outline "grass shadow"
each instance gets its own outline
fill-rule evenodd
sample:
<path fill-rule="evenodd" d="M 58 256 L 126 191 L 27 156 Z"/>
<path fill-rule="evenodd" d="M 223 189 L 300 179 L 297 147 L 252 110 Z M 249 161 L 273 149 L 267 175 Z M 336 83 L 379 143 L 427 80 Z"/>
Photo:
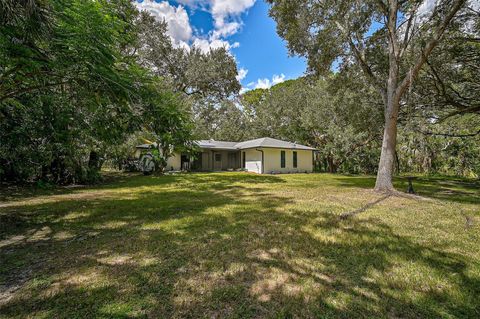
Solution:
<path fill-rule="evenodd" d="M 477 259 L 429 241 L 419 241 L 400 233 L 384 220 L 364 214 L 352 219 L 342 220 L 330 210 L 337 203 L 303 204 L 294 195 L 288 178 L 242 174 L 191 174 L 182 176 L 148 177 L 135 177 L 122 183 L 100 188 L 97 197 L 62 198 L 54 201 L 0 208 L 1 215 L 22 215 L 28 223 L 6 231 L 0 244 L 0 291 L 15 288 L 6 301 L 0 301 L 0 316 L 10 317 L 103 318 L 140 318 L 144 317 L 183 318 L 209 317 L 213 318 L 306 317 L 341 318 L 396 317 L 404 318 L 477 317 L 480 309 L 480 279 Z"/>
<path fill-rule="evenodd" d="M 480 204 L 480 181 L 472 179 L 453 177 L 436 177 L 418 176 L 413 181 L 414 190 L 418 195 L 440 200 L 445 201 L 469 204 Z M 359 176 L 337 175 L 331 175 L 337 185 L 341 187 L 373 189 L 375 185 L 375 176 Z M 394 180 L 394 186 L 397 190 L 406 192 L 408 188 L 408 182 L 406 177 L 396 177 Z"/>

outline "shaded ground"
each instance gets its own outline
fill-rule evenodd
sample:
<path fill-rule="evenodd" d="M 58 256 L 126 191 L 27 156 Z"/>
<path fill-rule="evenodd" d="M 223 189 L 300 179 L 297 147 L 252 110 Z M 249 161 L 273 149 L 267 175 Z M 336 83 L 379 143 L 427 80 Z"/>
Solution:
<path fill-rule="evenodd" d="M 26 199 L 21 192 L 4 194 L 0 209 L 0 317 L 77 318 L 245 317 L 355 317 L 422 318 L 455 317 L 476 318 L 480 316 L 480 186 L 473 181 L 449 179 L 420 179 L 414 183 L 417 193 L 432 199 L 423 200 L 385 196 L 371 192 L 374 178 L 321 174 L 264 176 L 241 173 L 216 173 L 155 177 L 129 176 L 95 188 L 84 188 L 30 194 Z M 399 189 L 406 188 L 406 182 L 400 179 L 396 184 Z M 357 213 L 344 220 L 341 215 L 352 211 Z"/>

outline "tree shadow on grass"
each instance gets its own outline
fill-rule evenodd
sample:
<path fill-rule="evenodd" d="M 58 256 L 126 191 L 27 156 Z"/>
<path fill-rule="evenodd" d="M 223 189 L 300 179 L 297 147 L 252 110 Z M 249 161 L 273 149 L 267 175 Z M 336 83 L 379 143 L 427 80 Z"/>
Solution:
<path fill-rule="evenodd" d="M 119 187 L 133 188 L 142 187 L 139 191 L 125 196 L 109 197 L 67 198 L 52 202 L 3 208 L 0 212 L 3 216 L 8 216 L 16 222 L 3 224 L 0 245 L 0 277 L 1 281 L 0 289 L 7 297 L 33 278 L 50 277 L 85 266 L 83 256 L 97 256 L 101 251 L 118 252 L 129 246 L 128 254 L 144 252 L 146 246 L 154 252 L 165 250 L 167 254 L 160 259 L 169 260 L 168 254 L 180 251 L 179 245 L 192 248 L 206 238 L 210 239 L 220 229 L 229 223 L 225 216 L 216 213 L 215 209 L 234 204 L 246 208 L 250 206 L 257 211 L 271 208 L 288 202 L 288 200 L 263 193 L 262 188 L 255 188 L 263 183 L 275 183 L 279 178 L 243 174 L 234 178 L 219 174 L 171 176 L 135 179 Z M 261 204 L 254 200 L 262 198 Z M 254 184 L 246 188 L 245 183 Z M 61 261 L 56 260 L 60 255 Z M 136 246 L 130 247 L 130 243 Z"/>
<path fill-rule="evenodd" d="M 0 208 L 2 207 L 1 203 L 16 201 L 22 201 L 41 197 L 45 197 L 55 195 L 69 195 L 87 192 L 93 190 L 111 190 L 134 187 L 145 187 L 173 185 L 180 183 L 184 183 L 188 186 L 195 186 L 195 184 L 210 183 L 214 184 L 219 188 L 226 188 L 231 186 L 236 183 L 280 183 L 284 181 L 278 177 L 239 172 L 221 172 L 217 173 L 184 173 L 144 176 L 140 173 L 118 173 L 114 174 L 110 173 L 106 174 L 105 181 L 99 184 L 89 185 L 54 186 L 50 188 L 42 188 L 31 186 L 23 186 L 13 185 L 0 187 Z"/>
<path fill-rule="evenodd" d="M 258 181 L 252 186 L 223 182 L 221 175 L 200 175 L 180 185 L 192 184 L 197 187 L 158 187 L 154 184 L 126 197 L 63 201 L 15 208 L 16 212 L 24 210 L 30 212 L 31 226 L 39 230 L 48 227 L 44 234 L 28 234 L 28 228 L 18 229 L 9 235 L 22 235 L 27 238 L 0 247 L 0 277 L 6 282 L 22 271 L 30 270 L 30 276 L 23 281 L 10 300 L 0 303 L 0 314 L 9 317 L 52 317 L 63 318 L 108 317 L 123 318 L 272 317 L 432 317 L 477 317 L 479 313 L 480 282 L 472 268 L 479 267 L 465 256 L 449 252 L 397 235 L 391 227 L 376 219 L 351 219 L 342 221 L 325 206 L 303 210 L 296 208 L 294 197 L 274 195 Z M 275 179 L 265 179 L 266 183 L 274 183 Z"/>
<path fill-rule="evenodd" d="M 468 204 L 480 204 L 480 181 L 471 179 L 466 179 L 451 177 L 416 177 L 413 181 L 414 190 L 420 196 L 432 198 L 440 200 Z M 339 186 L 369 189 L 373 189 L 375 185 L 375 176 L 355 176 L 337 175 L 333 177 Z M 408 181 L 406 177 L 398 177 L 394 179 L 394 185 L 397 190 L 406 192 L 408 185 Z"/>

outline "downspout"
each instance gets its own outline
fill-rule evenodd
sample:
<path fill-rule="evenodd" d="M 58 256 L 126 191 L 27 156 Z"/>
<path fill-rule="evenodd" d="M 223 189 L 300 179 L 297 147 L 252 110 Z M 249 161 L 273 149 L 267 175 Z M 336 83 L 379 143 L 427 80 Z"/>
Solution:
<path fill-rule="evenodd" d="M 262 153 L 262 161 L 261 174 L 264 174 L 264 151 L 261 149 L 255 149 L 258 151 Z"/>

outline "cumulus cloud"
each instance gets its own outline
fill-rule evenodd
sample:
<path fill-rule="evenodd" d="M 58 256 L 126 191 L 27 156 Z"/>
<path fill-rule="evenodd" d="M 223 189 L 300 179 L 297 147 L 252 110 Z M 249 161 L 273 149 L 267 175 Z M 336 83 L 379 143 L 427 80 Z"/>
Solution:
<path fill-rule="evenodd" d="M 256 0 L 177 0 L 178 6 L 171 5 L 168 1 L 157 2 L 153 0 L 145 0 L 136 3 L 138 10 L 145 10 L 149 12 L 159 20 L 165 20 L 168 25 L 168 34 L 172 39 L 173 44 L 177 47 L 182 47 L 188 50 L 190 45 L 194 45 L 203 51 L 206 52 L 212 49 L 223 47 L 229 50 L 239 46 L 238 42 L 231 43 L 226 38 L 238 32 L 242 26 L 240 15 L 247 10 L 254 4 Z M 199 30 L 193 31 L 189 19 L 187 12 L 184 6 L 194 9 L 200 8 L 211 13 L 214 21 L 214 29 L 207 34 L 198 34 Z"/>
<path fill-rule="evenodd" d="M 205 0 L 177 0 L 176 2 L 183 5 L 188 6 L 192 8 L 196 8 L 206 4 L 209 1 Z"/>
<path fill-rule="evenodd" d="M 256 82 L 250 82 L 247 86 L 247 87 L 255 89 L 267 89 L 275 85 L 285 81 L 285 77 L 286 78 L 284 74 L 279 74 L 281 75 L 273 75 L 272 79 L 271 80 L 267 78 L 259 79 L 258 78 Z"/>
<path fill-rule="evenodd" d="M 215 38 L 227 37 L 233 35 L 238 32 L 239 28 L 240 30 L 241 24 L 238 22 L 230 22 L 228 23 L 224 23 L 224 24 L 221 28 L 213 30 L 212 33 L 212 37 Z"/>
<path fill-rule="evenodd" d="M 243 68 L 240 68 L 238 71 L 237 77 L 236 77 L 238 81 L 242 81 L 246 76 L 248 74 L 248 70 Z"/>
<path fill-rule="evenodd" d="M 226 37 L 237 33 L 241 26 L 240 17 L 241 14 L 246 11 L 254 5 L 256 0 L 211 0 L 211 13 L 214 20 L 214 24 L 215 28 L 214 35 L 217 34 Z"/>
<path fill-rule="evenodd" d="M 239 15 L 254 5 L 255 0 L 212 0 L 211 8 L 211 12 L 214 19 L 215 25 L 218 29 L 219 28 L 223 27 L 226 19 L 234 17 Z"/>
<path fill-rule="evenodd" d="M 168 26 L 168 34 L 172 39 L 174 45 L 183 47 L 187 46 L 192 37 L 192 29 L 187 12 L 183 6 L 176 7 L 170 4 L 166 1 L 158 2 L 151 0 L 145 0 L 142 2 L 136 2 L 137 8 L 141 11 L 147 11 L 159 20 L 164 20 Z"/>
<path fill-rule="evenodd" d="M 237 42 L 232 43 L 232 44 L 225 40 L 208 38 L 209 39 L 201 38 L 194 38 L 192 44 L 192 46 L 194 46 L 200 49 L 201 51 L 205 52 L 224 47 L 228 52 L 231 48 L 235 48 L 239 46 L 239 43 Z"/>

